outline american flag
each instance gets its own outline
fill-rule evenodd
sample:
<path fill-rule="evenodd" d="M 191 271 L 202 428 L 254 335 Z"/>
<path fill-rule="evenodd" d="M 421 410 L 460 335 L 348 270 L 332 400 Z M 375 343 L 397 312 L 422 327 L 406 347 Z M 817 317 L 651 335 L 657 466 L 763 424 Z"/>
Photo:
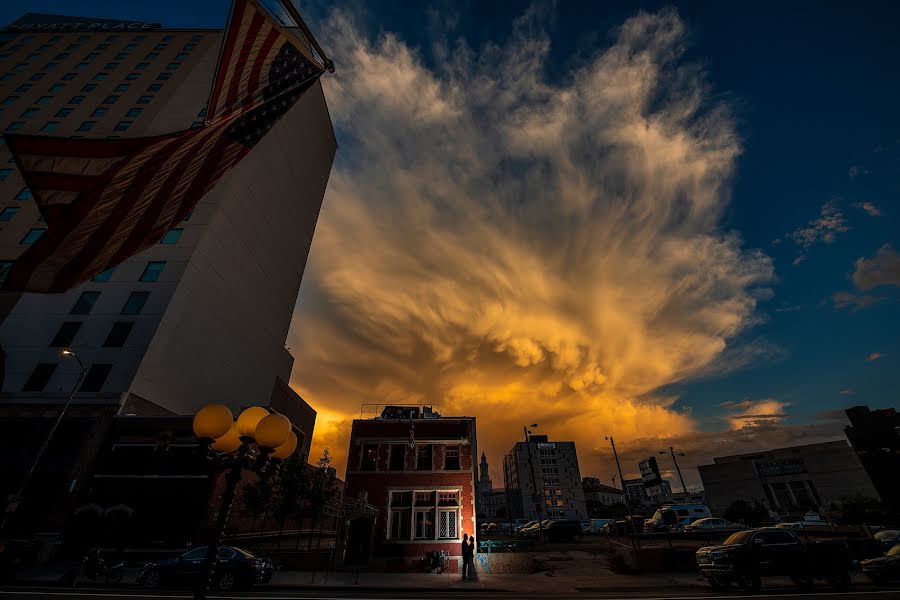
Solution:
<path fill-rule="evenodd" d="M 188 216 L 200 199 L 253 148 L 325 70 L 305 44 L 273 19 L 257 0 L 235 0 L 226 32 L 204 127 L 159 136 L 125 139 L 76 139 L 31 135 L 6 135 L 7 143 L 47 223 L 47 230 L 13 265 L 4 284 L 5 291 L 64 292 L 157 243 L 167 231 Z"/>

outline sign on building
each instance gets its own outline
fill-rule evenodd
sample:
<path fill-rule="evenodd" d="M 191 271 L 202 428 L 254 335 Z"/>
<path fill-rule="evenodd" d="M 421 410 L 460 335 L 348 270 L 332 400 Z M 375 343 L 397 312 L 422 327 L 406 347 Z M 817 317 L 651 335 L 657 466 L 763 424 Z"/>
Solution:
<path fill-rule="evenodd" d="M 654 488 L 658 489 L 662 482 L 661 474 L 655 457 L 650 457 L 639 462 L 639 467 L 642 481 L 646 489 Z"/>

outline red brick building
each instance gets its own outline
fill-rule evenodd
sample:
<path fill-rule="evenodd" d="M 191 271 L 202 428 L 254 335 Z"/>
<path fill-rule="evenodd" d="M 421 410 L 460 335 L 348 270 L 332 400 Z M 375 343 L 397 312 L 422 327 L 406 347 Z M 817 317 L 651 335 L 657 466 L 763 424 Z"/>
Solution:
<path fill-rule="evenodd" d="M 346 476 L 346 495 L 352 498 L 364 498 L 380 512 L 373 533 L 373 567 L 391 571 L 409 571 L 422 569 L 420 559 L 428 553 L 439 550 L 447 551 L 450 571 L 458 571 L 461 566 L 460 542 L 464 533 L 473 534 L 476 530 L 475 507 L 476 430 L 474 417 L 442 417 L 429 407 L 389 406 L 377 418 L 353 420 Z"/>

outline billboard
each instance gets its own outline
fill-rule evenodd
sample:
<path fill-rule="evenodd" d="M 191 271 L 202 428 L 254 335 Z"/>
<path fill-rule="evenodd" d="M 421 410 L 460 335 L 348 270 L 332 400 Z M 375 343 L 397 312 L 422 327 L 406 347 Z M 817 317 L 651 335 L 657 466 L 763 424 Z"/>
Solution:
<path fill-rule="evenodd" d="M 639 467 L 642 481 L 643 481 L 645 488 L 658 488 L 662 482 L 661 474 L 655 457 L 650 457 L 639 462 Z"/>

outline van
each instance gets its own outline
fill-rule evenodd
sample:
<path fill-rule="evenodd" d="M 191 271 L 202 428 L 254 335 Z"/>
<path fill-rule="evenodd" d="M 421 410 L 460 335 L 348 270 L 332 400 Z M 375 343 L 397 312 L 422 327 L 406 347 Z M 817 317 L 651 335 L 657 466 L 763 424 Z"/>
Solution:
<path fill-rule="evenodd" d="M 655 532 L 673 530 L 679 530 L 699 519 L 704 518 L 711 517 L 711 513 L 708 507 L 703 504 L 670 504 L 658 509 L 654 515 L 645 524 L 646 531 L 651 532 Z"/>
<path fill-rule="evenodd" d="M 615 520 L 608 518 L 595 518 L 590 520 L 591 526 L 591 533 L 595 534 L 599 534 L 609 523 L 613 523 Z"/>

